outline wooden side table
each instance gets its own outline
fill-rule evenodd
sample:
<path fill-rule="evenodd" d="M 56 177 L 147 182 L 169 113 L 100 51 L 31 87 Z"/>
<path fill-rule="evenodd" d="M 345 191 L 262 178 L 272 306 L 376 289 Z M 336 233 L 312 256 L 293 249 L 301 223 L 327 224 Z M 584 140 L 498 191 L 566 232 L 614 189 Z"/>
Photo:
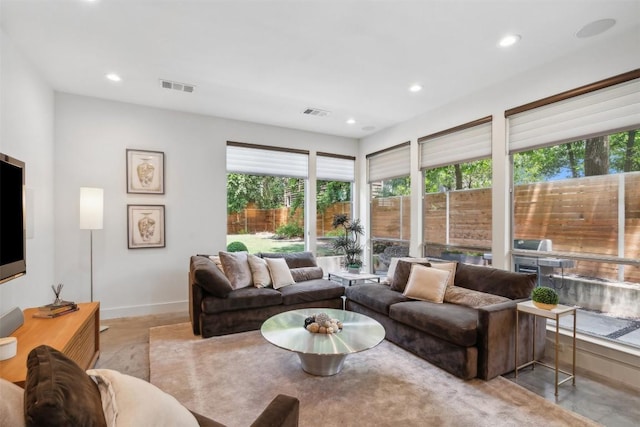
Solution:
<path fill-rule="evenodd" d="M 555 370 L 555 396 L 558 396 L 558 386 L 572 379 L 572 385 L 575 386 L 576 345 L 576 310 L 580 307 L 559 305 L 555 309 L 547 310 L 537 308 L 530 299 L 529 301 L 517 303 L 516 322 L 515 356 L 515 377 L 517 380 L 518 370 L 530 365 L 538 364 Z M 539 361 L 535 360 L 535 350 L 536 322 L 534 322 L 532 354 L 532 360 L 519 366 L 518 365 L 518 349 L 519 315 L 521 312 L 531 314 L 535 316 L 542 317 L 555 320 L 556 324 L 555 339 L 555 366 L 551 366 Z M 560 318 L 567 315 L 573 315 L 573 339 L 572 370 L 569 372 L 559 369 L 558 363 L 559 341 L 559 323 Z M 561 381 L 559 381 L 559 372 L 569 376 Z"/>
<path fill-rule="evenodd" d="M 26 379 L 27 367 L 26 363 L 29 352 L 39 345 L 46 344 L 62 352 L 75 362 L 83 369 L 88 369 L 94 366 L 99 354 L 99 302 L 91 303 L 78 303 L 79 310 L 75 312 L 51 319 L 33 318 L 32 315 L 37 312 L 39 308 L 31 308 L 24 310 L 24 324 L 11 335 L 17 338 L 17 353 L 14 357 L 0 362 L 0 377 L 23 386 Z"/>

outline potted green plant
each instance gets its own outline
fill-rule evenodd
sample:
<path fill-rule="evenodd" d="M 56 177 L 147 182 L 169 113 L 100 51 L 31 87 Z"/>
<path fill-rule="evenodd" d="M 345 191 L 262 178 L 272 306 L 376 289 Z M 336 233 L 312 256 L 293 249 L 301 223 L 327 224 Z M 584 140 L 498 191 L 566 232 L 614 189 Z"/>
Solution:
<path fill-rule="evenodd" d="M 350 220 L 346 214 L 335 214 L 332 224 L 333 229 L 343 228 L 344 234 L 337 236 L 333 243 L 333 248 L 345 254 L 345 265 L 350 273 L 359 273 L 362 266 L 362 262 L 361 257 L 363 250 L 359 242 L 359 236 L 364 235 L 364 229 L 359 219 Z"/>
<path fill-rule="evenodd" d="M 542 286 L 534 288 L 531 294 L 531 298 L 535 306 L 541 309 L 550 310 L 556 307 L 559 301 L 559 297 L 557 293 L 554 289 L 547 287 Z"/>

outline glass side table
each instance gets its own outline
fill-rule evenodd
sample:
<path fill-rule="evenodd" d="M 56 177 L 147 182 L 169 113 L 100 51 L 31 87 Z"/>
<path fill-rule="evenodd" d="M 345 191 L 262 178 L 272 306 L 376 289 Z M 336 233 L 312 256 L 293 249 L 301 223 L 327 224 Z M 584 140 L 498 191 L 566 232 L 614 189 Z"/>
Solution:
<path fill-rule="evenodd" d="M 340 283 L 344 286 L 350 286 L 358 284 L 369 283 L 380 283 L 380 276 L 374 274 L 362 273 L 350 273 L 346 272 L 328 272 L 328 280 Z"/>
<path fill-rule="evenodd" d="M 558 305 L 554 309 L 548 310 L 541 309 L 536 307 L 531 300 L 517 304 L 516 319 L 515 362 L 515 377 L 517 380 L 518 370 L 530 365 L 538 364 L 555 370 L 555 396 L 558 396 L 558 386 L 572 379 L 572 385 L 575 386 L 576 345 L 576 310 L 580 307 L 572 306 Z M 536 323 L 534 321 L 532 355 L 532 360 L 523 364 L 518 367 L 518 348 L 519 316 L 521 312 L 548 319 L 552 319 L 556 321 L 555 340 L 555 366 L 551 366 L 535 359 L 535 349 Z M 573 336 L 572 345 L 573 349 L 572 360 L 572 370 L 569 372 L 559 369 L 558 363 L 559 343 L 559 319 L 567 315 L 573 315 Z M 569 376 L 559 382 L 559 372 Z"/>

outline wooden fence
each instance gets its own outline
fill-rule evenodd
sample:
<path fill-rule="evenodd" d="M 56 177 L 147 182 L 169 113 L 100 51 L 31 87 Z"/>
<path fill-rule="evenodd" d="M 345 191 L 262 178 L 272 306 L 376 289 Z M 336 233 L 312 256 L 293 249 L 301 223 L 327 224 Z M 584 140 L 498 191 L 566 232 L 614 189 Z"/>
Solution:
<path fill-rule="evenodd" d="M 622 174 L 608 175 L 515 186 L 514 234 L 519 239 L 552 239 L 553 251 L 610 256 L 622 255 L 626 258 L 640 258 L 640 171 Z M 424 201 L 424 240 L 430 244 L 478 248 L 487 252 L 491 251 L 492 225 L 492 200 L 491 189 L 479 189 L 427 194 Z M 377 239 L 410 240 L 410 195 L 373 199 L 371 205 L 371 237 Z M 241 213 L 228 216 L 228 234 L 244 232 L 274 232 L 279 226 L 293 221 L 303 226 L 302 212 L 298 211 L 290 218 L 288 208 L 267 210 L 248 209 Z M 592 277 L 640 283 L 640 267 L 624 265 L 624 277 L 618 277 L 619 265 L 611 263 L 579 261 L 571 273 Z M 337 204 L 318 214 L 317 221 L 318 236 L 332 229 L 331 222 L 335 213 L 350 213 L 351 205 L 347 202 Z M 621 218 L 624 217 L 624 236 L 619 236 Z M 620 201 L 624 193 L 624 206 Z"/>
<path fill-rule="evenodd" d="M 291 216 L 291 208 L 261 209 L 255 208 L 255 205 L 249 205 L 249 207 L 242 211 L 237 213 L 232 213 L 227 216 L 227 233 L 230 234 L 258 233 L 265 232 L 275 233 L 280 226 L 290 223 L 294 223 L 302 227 L 304 226 L 304 222 L 303 213 L 301 209 L 296 210 Z M 334 215 L 340 213 L 351 215 L 351 202 L 340 202 L 330 206 L 323 212 L 317 213 L 317 232 L 319 236 L 323 236 L 328 232 L 333 230 L 332 223 Z"/>

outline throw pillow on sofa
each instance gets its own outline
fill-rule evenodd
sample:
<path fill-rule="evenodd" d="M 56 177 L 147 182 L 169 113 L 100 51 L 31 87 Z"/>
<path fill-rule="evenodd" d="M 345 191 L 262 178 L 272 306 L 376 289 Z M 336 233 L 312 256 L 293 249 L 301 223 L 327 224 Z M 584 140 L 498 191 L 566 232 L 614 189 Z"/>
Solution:
<path fill-rule="evenodd" d="M 442 270 L 417 264 L 414 264 L 411 269 L 410 275 L 404 292 L 403 293 L 406 297 L 414 299 L 436 303 L 443 303 L 446 288 L 451 271 Z"/>
<path fill-rule="evenodd" d="M 24 392 L 24 412 L 26 426 L 72 426 L 103 427 L 107 426 L 103 413 L 100 393 L 96 384 L 76 363 L 59 351 L 46 345 L 42 345 L 32 349 L 27 358 L 27 373 Z"/>
<path fill-rule="evenodd" d="M 255 255 L 249 254 L 248 259 L 249 266 L 252 273 L 252 277 L 253 285 L 257 288 L 262 288 L 267 287 L 272 285 L 272 282 L 268 266 L 266 260 Z"/>
<path fill-rule="evenodd" d="M 22 427 L 25 426 L 24 407 L 24 390 L 20 387 L 0 377 L 0 426 Z"/>
<path fill-rule="evenodd" d="M 232 285 L 227 278 L 217 266 L 208 258 L 200 256 L 191 257 L 191 269 L 193 272 L 193 277 L 196 284 L 197 284 L 209 293 L 220 298 L 226 298 L 233 289 Z"/>
<path fill-rule="evenodd" d="M 284 258 L 265 258 L 266 261 L 269 268 L 274 289 L 278 289 L 282 287 L 290 285 L 295 283 L 288 265 Z"/>
<path fill-rule="evenodd" d="M 323 279 L 324 273 L 321 267 L 301 267 L 299 268 L 294 268 L 290 269 L 291 274 L 295 282 L 301 282 L 316 279 Z"/>
<path fill-rule="evenodd" d="M 108 369 L 93 369 L 85 372 L 97 382 L 100 391 L 105 417 L 109 427 L 124 426 L 138 426 L 171 427 L 176 426 L 195 427 L 199 425 L 194 415 L 173 397 L 151 384 L 141 379 Z"/>
<path fill-rule="evenodd" d="M 229 280 L 234 289 L 238 289 L 252 286 L 252 275 L 248 260 L 248 252 L 227 252 L 221 251 L 219 254 L 225 275 Z"/>
<path fill-rule="evenodd" d="M 478 308 L 494 304 L 510 301 L 512 301 L 508 298 L 497 295 L 481 292 L 457 286 L 447 287 L 444 297 L 444 301 L 450 303 L 461 305 L 473 308 Z"/>
<path fill-rule="evenodd" d="M 447 262 L 443 263 L 437 262 L 432 262 L 431 267 L 442 270 L 449 271 L 450 273 L 447 285 L 449 287 L 454 286 L 454 281 L 456 272 L 457 262 Z"/>
<path fill-rule="evenodd" d="M 411 261 L 400 259 L 397 264 L 394 273 L 393 279 L 390 284 L 390 289 L 401 293 L 405 290 L 407 283 L 411 270 L 412 265 L 416 264 L 421 265 L 428 267 L 432 265 L 428 262 Z"/>

